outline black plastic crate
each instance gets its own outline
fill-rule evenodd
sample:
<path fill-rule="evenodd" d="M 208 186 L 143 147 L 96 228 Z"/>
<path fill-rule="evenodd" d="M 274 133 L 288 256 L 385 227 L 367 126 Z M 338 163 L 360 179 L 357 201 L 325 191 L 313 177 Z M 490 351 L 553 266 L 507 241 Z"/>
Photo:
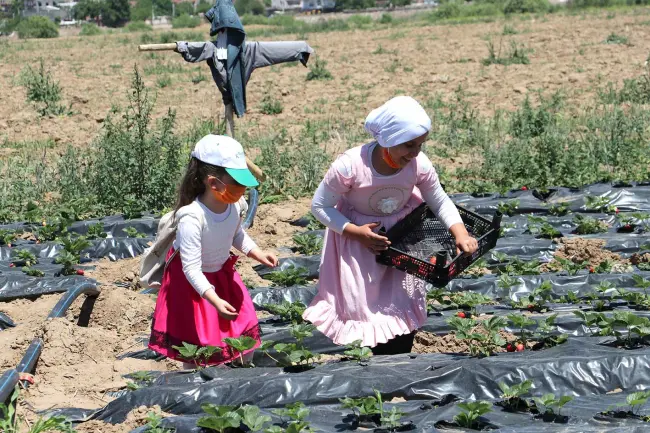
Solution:
<path fill-rule="evenodd" d="M 377 262 L 393 267 L 418 277 L 434 285 L 443 286 L 461 273 L 491 249 L 495 247 L 499 236 L 501 220 L 501 214 L 497 212 L 491 221 L 462 207 L 457 208 L 469 234 L 477 239 L 478 245 L 477 251 L 470 256 L 456 253 L 455 240 L 451 234 L 424 202 L 406 217 L 386 232 L 383 227 L 379 234 L 384 234 L 391 242 L 389 249 L 377 256 Z"/>

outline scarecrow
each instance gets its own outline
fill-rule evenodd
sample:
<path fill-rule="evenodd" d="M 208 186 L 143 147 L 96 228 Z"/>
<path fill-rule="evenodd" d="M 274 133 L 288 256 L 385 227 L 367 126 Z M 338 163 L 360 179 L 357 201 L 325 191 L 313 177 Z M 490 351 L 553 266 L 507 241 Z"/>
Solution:
<path fill-rule="evenodd" d="M 242 117 L 246 110 L 246 85 L 255 69 L 287 62 L 299 61 L 306 67 L 310 55 L 315 51 L 304 41 L 258 42 L 246 41 L 246 34 L 240 19 L 231 0 L 217 0 L 215 4 L 205 15 L 211 24 L 210 37 L 216 37 L 215 41 L 201 42 L 192 42 L 180 41 L 170 44 L 140 45 L 140 51 L 150 51 L 173 50 L 181 54 L 185 61 L 193 63 L 204 61 L 208 63 L 214 81 L 222 95 L 227 123 L 228 134 L 234 137 L 234 127 L 233 110 L 237 117 Z"/>

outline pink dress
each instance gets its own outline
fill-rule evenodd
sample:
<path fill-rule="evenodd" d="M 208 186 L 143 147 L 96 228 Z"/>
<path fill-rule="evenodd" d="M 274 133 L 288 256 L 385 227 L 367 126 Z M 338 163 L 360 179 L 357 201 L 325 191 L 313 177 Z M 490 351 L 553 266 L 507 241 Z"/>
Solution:
<path fill-rule="evenodd" d="M 363 346 L 373 347 L 401 335 L 410 333 L 423 325 L 427 317 L 425 285 L 423 281 L 403 272 L 377 263 L 374 255 L 359 242 L 327 229 L 321 261 L 319 287 L 318 293 L 303 315 L 304 319 L 312 323 L 336 344 L 345 345 L 361 339 Z M 344 158 L 350 169 L 347 176 L 332 165 L 324 178 L 325 185 L 334 192 L 343 195 L 335 207 L 352 222 L 358 226 L 378 221 L 388 230 L 423 202 L 421 193 L 441 187 L 436 173 L 427 157 L 422 153 L 396 174 L 387 177 L 377 174 L 370 161 L 371 152 L 375 142 L 348 150 L 338 158 Z"/>
<path fill-rule="evenodd" d="M 201 347 L 208 346 L 216 346 L 223 349 L 211 357 L 204 365 L 215 365 L 232 361 L 241 355 L 222 342 L 224 338 L 238 338 L 246 335 L 256 340 L 255 349 L 261 344 L 259 325 L 253 303 L 248 291 L 234 267 L 237 259 L 233 254 L 218 272 L 204 273 L 208 280 L 215 288 L 217 295 L 235 308 L 239 313 L 236 319 L 232 321 L 222 318 L 212 304 L 197 293 L 188 280 L 183 271 L 180 254 L 177 254 L 166 268 L 158 295 L 152 323 L 152 329 L 148 348 L 173 360 L 190 362 L 182 358 L 174 346 L 181 346 L 185 342 Z M 173 254 L 173 249 L 168 252 L 167 259 Z"/>

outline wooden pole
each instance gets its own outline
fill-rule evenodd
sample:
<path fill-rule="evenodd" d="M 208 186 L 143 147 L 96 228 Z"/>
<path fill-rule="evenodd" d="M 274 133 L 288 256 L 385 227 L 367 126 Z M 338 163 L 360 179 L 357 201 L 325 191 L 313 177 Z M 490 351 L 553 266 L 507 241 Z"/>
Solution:
<path fill-rule="evenodd" d="M 139 45 L 138 47 L 139 51 L 175 51 L 177 48 L 177 43 L 173 42 L 175 43 L 155 44 L 149 44 Z"/>

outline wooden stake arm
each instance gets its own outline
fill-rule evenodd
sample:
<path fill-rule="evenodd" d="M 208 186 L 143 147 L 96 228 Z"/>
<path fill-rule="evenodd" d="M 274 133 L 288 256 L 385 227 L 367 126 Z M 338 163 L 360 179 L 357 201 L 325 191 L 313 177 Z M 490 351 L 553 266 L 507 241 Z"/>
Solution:
<path fill-rule="evenodd" d="M 158 44 L 146 44 L 138 46 L 138 50 L 142 52 L 159 51 L 177 51 L 177 42 L 172 43 Z M 234 138 L 234 127 L 233 108 L 231 104 L 225 106 L 226 129 L 227 135 L 228 135 Z M 262 170 L 246 156 L 246 162 L 249 169 L 259 182 L 265 181 L 266 177 Z"/>

